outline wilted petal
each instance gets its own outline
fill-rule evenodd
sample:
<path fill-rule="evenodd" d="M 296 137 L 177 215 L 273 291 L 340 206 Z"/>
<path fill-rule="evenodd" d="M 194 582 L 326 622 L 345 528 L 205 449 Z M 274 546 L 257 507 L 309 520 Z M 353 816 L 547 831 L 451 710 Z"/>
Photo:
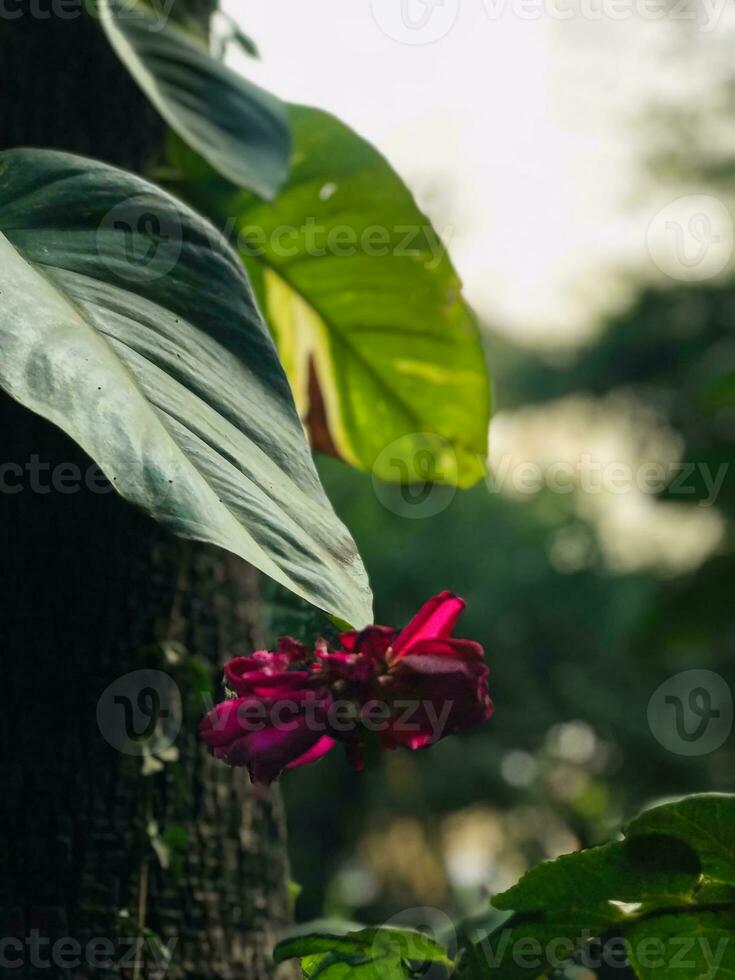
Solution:
<path fill-rule="evenodd" d="M 424 653 L 408 655 L 402 658 L 391 672 L 383 688 L 395 703 L 400 702 L 403 710 L 391 721 L 386 741 L 393 741 L 411 748 L 421 748 L 451 734 L 467 731 L 489 718 L 493 709 L 487 687 L 488 670 L 484 663 L 473 660 L 456 659 Z"/>
<path fill-rule="evenodd" d="M 317 741 L 315 745 L 304 754 L 288 764 L 285 768 L 292 769 L 306 765 L 317 761 L 333 749 L 336 744 L 335 740 L 327 736 L 323 736 Z"/>
<path fill-rule="evenodd" d="M 277 654 L 287 657 L 289 664 L 306 664 L 310 659 L 310 654 L 306 646 L 293 638 L 287 636 L 285 637 L 280 637 L 277 644 Z"/>
<path fill-rule="evenodd" d="M 349 652 L 361 653 L 374 660 L 381 660 L 393 643 L 398 631 L 391 627 L 372 625 L 360 631 L 353 631 L 341 634 L 340 639 L 341 646 Z"/>
<path fill-rule="evenodd" d="M 318 667 L 327 683 L 332 684 L 340 681 L 340 692 L 343 697 L 354 697 L 359 701 L 368 696 L 370 687 L 376 676 L 376 661 L 363 654 L 357 654 L 338 652 L 332 653 L 320 654 L 320 662 Z"/>

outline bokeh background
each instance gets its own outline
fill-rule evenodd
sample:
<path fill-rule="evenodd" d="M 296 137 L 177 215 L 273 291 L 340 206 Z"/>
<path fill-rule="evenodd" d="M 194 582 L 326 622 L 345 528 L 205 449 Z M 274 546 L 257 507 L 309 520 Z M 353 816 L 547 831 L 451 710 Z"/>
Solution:
<path fill-rule="evenodd" d="M 735 8 L 724 3 L 668 3 L 664 0 L 446 1 L 425 13 L 447 19 L 440 36 L 428 42 L 417 30 L 402 34 L 382 1 L 230 0 L 228 11 L 257 41 L 264 59 L 246 70 L 285 98 L 331 109 L 376 143 L 403 175 L 445 239 L 483 323 L 495 395 L 488 480 L 469 492 L 431 486 L 401 492 L 327 459 L 320 462 L 327 490 L 358 543 L 375 588 L 377 621 L 400 625 L 433 593 L 452 588 L 469 603 L 459 633 L 485 643 L 497 712 L 485 729 L 419 753 L 394 753 L 363 775 L 353 774 L 339 754 L 286 777 L 293 880 L 299 884 L 298 919 L 338 916 L 376 923 L 414 906 L 434 906 L 456 916 L 473 913 L 536 861 L 607 839 L 645 803 L 676 794 L 735 787 L 735 740 L 727 723 L 727 699 L 734 688 L 735 330 L 733 219 L 735 212 Z M 272 593 L 273 630 L 308 633 L 315 626 L 306 611 Z M 690 734 L 710 709 L 722 712 L 710 738 L 687 740 L 666 708 L 665 692 L 679 697 Z"/>

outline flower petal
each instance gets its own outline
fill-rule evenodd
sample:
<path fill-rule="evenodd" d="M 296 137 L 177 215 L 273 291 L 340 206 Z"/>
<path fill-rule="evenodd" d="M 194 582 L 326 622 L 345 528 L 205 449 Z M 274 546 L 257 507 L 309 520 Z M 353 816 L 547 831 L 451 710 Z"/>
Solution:
<path fill-rule="evenodd" d="M 264 696 L 273 696 L 278 692 L 289 692 L 303 688 L 310 675 L 305 671 L 286 671 L 282 655 L 274 654 L 271 661 L 266 661 L 262 656 L 250 658 L 240 657 L 230 660 L 225 667 L 225 675 L 227 686 L 239 695 L 258 694 Z"/>
<path fill-rule="evenodd" d="M 309 764 L 317 761 L 327 754 L 336 746 L 336 741 L 328 736 L 324 736 L 319 739 L 314 746 L 301 756 L 289 763 L 285 768 L 289 770 Z"/>
<path fill-rule="evenodd" d="M 290 765 L 310 752 L 323 737 L 322 733 L 313 731 L 303 717 L 287 727 L 272 727 L 243 735 L 228 745 L 215 748 L 215 756 L 232 766 L 247 766 L 253 782 L 269 785 Z"/>
<path fill-rule="evenodd" d="M 444 591 L 428 601 L 405 628 L 400 633 L 393 644 L 393 649 L 396 654 L 404 655 L 415 643 L 423 640 L 449 637 L 456 623 L 459 616 L 465 607 L 465 601 L 448 591 Z"/>
<path fill-rule="evenodd" d="M 252 781 L 269 784 L 275 779 L 292 763 L 310 752 L 323 736 L 320 732 L 311 731 L 304 721 L 294 732 L 287 732 L 276 729 L 271 729 L 255 735 L 250 746 L 251 760 L 248 766 Z"/>
<path fill-rule="evenodd" d="M 199 725 L 199 733 L 203 740 L 212 748 L 225 745 L 241 735 L 243 731 L 242 725 L 238 715 L 238 710 L 245 700 L 241 698 L 226 700 L 219 704 L 202 719 Z"/>
<path fill-rule="evenodd" d="M 387 742 L 393 741 L 413 749 L 421 748 L 449 735 L 466 731 L 489 719 L 493 709 L 487 687 L 488 669 L 485 664 L 476 660 L 455 659 L 425 654 L 410 654 L 402 658 L 391 671 L 383 688 L 394 703 L 400 703 L 403 709 L 391 722 L 387 735 Z"/>
<path fill-rule="evenodd" d="M 431 656 L 452 660 L 475 661 L 484 661 L 484 650 L 481 644 L 474 641 L 450 637 L 421 640 L 410 645 L 410 656 Z M 401 659 L 409 654 L 405 652 Z"/>

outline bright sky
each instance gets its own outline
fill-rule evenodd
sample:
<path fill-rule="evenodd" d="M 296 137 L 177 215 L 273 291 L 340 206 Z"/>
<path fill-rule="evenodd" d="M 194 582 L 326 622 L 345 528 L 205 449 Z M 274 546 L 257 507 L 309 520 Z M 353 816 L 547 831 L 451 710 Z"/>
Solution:
<path fill-rule="evenodd" d="M 489 322 L 528 338 L 563 339 L 589 329 L 596 312 L 621 301 L 619 268 L 648 266 L 647 229 L 666 197 L 638 195 L 638 116 L 653 99 L 695 96 L 699 85 L 712 84 L 714 55 L 735 17 L 735 6 L 728 0 L 701 0 L 697 10 L 684 10 L 681 0 L 674 0 L 676 23 L 661 21 L 664 0 L 316 0 L 225 0 L 224 7 L 259 44 L 263 62 L 232 58 L 247 74 L 285 97 L 331 109 L 378 145 L 410 184 L 446 239 L 465 282 L 470 300 Z M 670 59 L 674 37 L 687 44 L 686 58 Z M 413 28 L 401 20 L 402 2 L 406 15 Z"/>

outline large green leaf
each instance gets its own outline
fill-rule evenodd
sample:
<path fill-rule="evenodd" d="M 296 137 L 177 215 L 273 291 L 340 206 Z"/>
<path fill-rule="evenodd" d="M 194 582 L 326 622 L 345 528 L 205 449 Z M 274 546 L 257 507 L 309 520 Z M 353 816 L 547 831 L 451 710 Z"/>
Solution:
<path fill-rule="evenodd" d="M 700 911 L 695 914 L 679 914 L 662 916 L 639 923 L 631 928 L 626 935 L 631 964 L 640 980 L 715 980 L 735 976 L 735 909 L 714 911 Z"/>
<path fill-rule="evenodd" d="M 656 835 L 633 841 L 612 842 L 606 845 L 564 856 L 532 868 L 519 883 L 493 900 L 496 909 L 514 909 L 516 914 L 493 934 L 469 951 L 464 972 L 466 977 L 482 976 L 488 966 L 507 980 L 545 976 L 564 962 L 582 954 L 590 945 L 593 938 L 599 940 L 626 928 L 630 911 L 689 903 L 700 880 L 700 862 L 692 850 L 680 840 Z"/>
<path fill-rule="evenodd" d="M 395 171 L 374 147 L 326 112 L 294 105 L 288 109 L 295 142 L 291 175 L 274 205 L 263 204 L 224 181 L 209 167 L 177 142 L 172 149 L 172 162 L 180 176 L 180 192 L 237 238 L 276 340 L 302 416 L 309 424 L 314 445 L 393 482 L 433 481 L 470 485 L 484 474 L 490 401 L 487 370 L 476 320 L 462 297 L 461 284 L 440 238 Z"/>
<path fill-rule="evenodd" d="M 657 835 L 618 842 L 564 856 L 532 868 L 519 883 L 494 899 L 493 903 L 497 909 L 521 912 L 540 911 L 544 912 L 582 910 L 591 917 L 604 909 L 615 922 L 614 903 L 667 903 L 687 901 L 699 882 L 701 867 L 698 857 L 687 844 L 674 838 Z"/>
<path fill-rule="evenodd" d="M 735 796 L 713 795 L 697 796 L 646 811 L 626 828 L 626 839 L 537 865 L 518 884 L 493 900 L 497 907 L 516 911 L 490 935 L 473 940 L 463 954 L 461 980 L 483 980 L 492 974 L 507 980 L 523 980 L 551 976 L 563 959 L 586 963 L 600 957 L 620 956 L 620 944 L 624 941 L 628 959 L 640 980 L 662 980 L 670 976 L 681 976 L 683 980 L 700 980 L 730 974 L 735 966 L 735 890 L 732 886 L 732 841 L 735 836 Z"/>
<path fill-rule="evenodd" d="M 16 149 L 0 154 L 0 386 L 18 401 L 62 428 L 99 464 L 118 491 L 179 535 L 210 542 L 237 554 L 309 601 L 355 625 L 371 621 L 370 590 L 352 539 L 335 516 L 318 480 L 285 376 L 238 259 L 211 225 L 174 199 L 143 180 L 101 164 L 64 154 Z"/>
<path fill-rule="evenodd" d="M 458 980 L 484 980 L 488 977 L 497 977 L 503 980 L 534 980 L 538 977 L 545 977 L 588 950 L 595 940 L 604 934 L 608 926 L 593 925 L 593 919 L 580 916 L 566 915 L 561 917 L 519 914 L 514 916 L 488 936 L 468 944 L 462 952 Z"/>
<path fill-rule="evenodd" d="M 686 842 L 697 852 L 702 863 L 703 871 L 708 877 L 735 885 L 735 796 L 722 794 L 702 794 L 692 796 L 675 803 L 666 804 L 646 811 L 628 825 L 625 832 L 630 836 L 654 833 L 666 834 L 677 837 Z"/>
<path fill-rule="evenodd" d="M 155 15 L 142 0 L 98 0 L 101 22 L 113 47 L 134 78 L 173 130 L 227 178 L 265 198 L 273 198 L 287 176 L 291 142 L 285 107 L 277 98 L 237 75 L 209 55 L 204 42 L 172 21 Z"/>

